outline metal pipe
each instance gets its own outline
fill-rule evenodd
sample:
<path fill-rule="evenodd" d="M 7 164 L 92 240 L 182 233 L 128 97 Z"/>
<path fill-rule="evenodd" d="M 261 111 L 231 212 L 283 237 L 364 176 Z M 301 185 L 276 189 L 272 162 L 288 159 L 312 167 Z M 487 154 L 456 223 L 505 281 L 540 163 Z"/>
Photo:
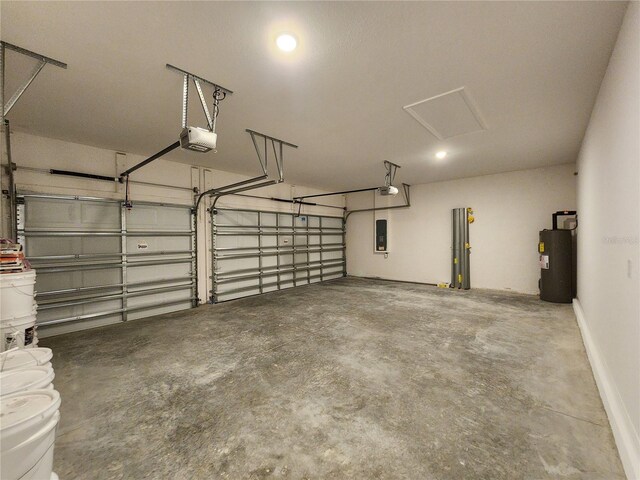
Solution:
<path fill-rule="evenodd" d="M 9 217 L 9 231 L 10 237 L 13 241 L 17 241 L 17 233 L 16 198 L 16 192 L 14 171 L 15 165 L 12 160 L 10 132 L 10 123 L 8 119 L 4 118 L 4 125 L 5 145 L 7 156 L 7 168 L 9 197 L 9 206 L 10 210 Z"/>
<path fill-rule="evenodd" d="M 215 195 L 215 198 L 211 208 L 214 209 L 217 202 L 222 196 L 224 196 L 248 190 L 260 188 L 281 183 L 281 180 L 271 180 L 253 185 L 248 186 L 239 188 L 231 191 L 226 192 L 222 192 Z"/>
<path fill-rule="evenodd" d="M 141 162 L 132 167 L 120 174 L 120 180 L 137 170 L 177 148 L 180 146 L 180 141 L 177 141 L 155 154 Z"/>
<path fill-rule="evenodd" d="M 53 175 L 60 175 L 77 177 L 96 180 L 100 180 L 113 182 L 118 181 L 118 178 L 101 175 L 93 174 L 63 170 L 51 169 L 47 171 Z"/>
<path fill-rule="evenodd" d="M 345 194 L 364 192 L 369 191 L 378 190 L 379 187 L 372 187 L 368 188 L 357 189 L 344 191 L 342 191 L 329 193 L 317 194 L 301 196 L 294 197 L 294 200 L 299 200 L 309 198 L 340 195 Z"/>
<path fill-rule="evenodd" d="M 5 48 L 5 43 L 0 40 L 0 125 L 5 127 L 4 103 L 5 79 L 5 67 L 6 63 Z"/>

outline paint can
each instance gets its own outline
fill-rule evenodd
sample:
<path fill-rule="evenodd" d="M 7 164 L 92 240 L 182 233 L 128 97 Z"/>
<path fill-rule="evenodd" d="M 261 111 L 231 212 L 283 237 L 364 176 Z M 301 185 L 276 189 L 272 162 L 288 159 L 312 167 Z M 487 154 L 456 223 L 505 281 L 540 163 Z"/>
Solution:
<path fill-rule="evenodd" d="M 36 366 L 51 366 L 50 362 L 53 355 L 51 349 L 42 347 L 35 347 L 37 348 L 14 349 L 0 353 L 0 371 L 4 372 L 12 370 L 29 368 Z"/>
<path fill-rule="evenodd" d="M 0 372 L 0 396 L 8 395 L 29 390 L 53 389 L 53 381 L 55 377 L 54 371 L 51 365 L 47 366 L 38 366 L 21 369 L 11 370 L 4 372 Z"/>
<path fill-rule="evenodd" d="M 60 395 L 56 390 L 31 390 L 0 397 L 0 414 L 3 420 L 0 430 L 0 477 L 4 480 L 33 480 L 50 479 L 52 474 L 54 445 L 59 417 Z"/>
<path fill-rule="evenodd" d="M 36 275 L 35 270 L 27 270 L 27 271 L 15 273 L 6 273 L 0 274 L 0 319 L 22 317 L 29 315 L 34 310 L 34 292 Z"/>
<path fill-rule="evenodd" d="M 0 321 L 0 352 L 16 347 L 33 347 L 37 345 L 36 322 L 36 310 L 35 307 L 29 315 L 24 316 L 7 318 L 3 317 Z"/>

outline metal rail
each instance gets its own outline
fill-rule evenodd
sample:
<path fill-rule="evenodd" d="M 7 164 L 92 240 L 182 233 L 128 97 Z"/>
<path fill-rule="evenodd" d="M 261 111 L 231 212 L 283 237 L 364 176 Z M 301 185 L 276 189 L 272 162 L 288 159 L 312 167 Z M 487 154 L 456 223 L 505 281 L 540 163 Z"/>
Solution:
<path fill-rule="evenodd" d="M 177 141 L 155 154 L 146 159 L 141 162 L 126 170 L 119 175 L 120 181 L 122 181 L 124 177 L 128 176 L 132 173 L 159 158 L 174 150 L 180 146 L 180 141 Z"/>

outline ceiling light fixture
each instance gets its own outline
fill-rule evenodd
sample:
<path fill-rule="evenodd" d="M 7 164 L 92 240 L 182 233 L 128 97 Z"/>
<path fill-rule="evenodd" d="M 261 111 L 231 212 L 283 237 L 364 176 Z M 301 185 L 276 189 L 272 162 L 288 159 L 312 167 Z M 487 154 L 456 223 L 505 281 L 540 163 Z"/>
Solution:
<path fill-rule="evenodd" d="M 294 50 L 297 46 L 297 40 L 293 35 L 289 34 L 281 34 L 276 38 L 276 43 L 279 49 L 285 52 L 290 52 Z"/>
<path fill-rule="evenodd" d="M 447 156 L 447 152 L 445 151 L 440 151 L 436 153 L 436 157 L 439 159 L 443 159 Z"/>

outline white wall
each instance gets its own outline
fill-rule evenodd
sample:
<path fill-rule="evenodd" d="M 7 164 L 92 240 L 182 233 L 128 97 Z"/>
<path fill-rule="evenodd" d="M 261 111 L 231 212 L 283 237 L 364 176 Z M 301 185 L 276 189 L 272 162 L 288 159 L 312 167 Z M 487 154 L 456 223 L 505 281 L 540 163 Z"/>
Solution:
<path fill-rule="evenodd" d="M 12 159 L 17 165 L 16 179 L 18 191 L 22 193 L 31 192 L 67 195 L 92 196 L 115 199 L 124 199 L 124 188 L 121 184 L 63 176 L 53 175 L 41 170 L 60 169 L 115 177 L 121 172 L 143 160 L 143 156 L 118 153 L 114 151 L 17 132 L 11 134 Z M 135 206 L 135 201 L 149 201 L 192 205 L 194 200 L 193 186 L 201 190 L 221 186 L 249 178 L 242 175 L 159 159 L 131 174 L 131 180 L 151 183 L 155 185 L 131 184 L 131 198 Z M 209 248 L 210 236 L 206 234 L 209 228 L 210 217 L 205 210 L 209 205 L 208 200 L 203 202 L 198 213 L 198 267 L 199 273 L 198 294 L 201 301 L 207 302 L 211 285 L 209 278 L 211 263 Z M 291 204 L 259 199 L 234 196 L 227 196 L 220 199 L 217 206 L 223 206 L 291 212 L 298 209 Z M 324 192 L 313 188 L 284 183 L 246 192 L 251 195 L 290 199 L 294 196 Z M 338 208 L 303 206 L 302 213 L 341 216 L 343 212 Z M 7 236 L 8 202 L 3 201 L 2 216 L 2 237 Z M 322 204 L 344 206 L 344 200 L 340 197 L 322 198 Z M 6 175 L 2 176 L 2 189 L 6 188 Z M 261 172 L 256 156 L 256 176 Z M 285 180 L 287 166 L 285 158 Z"/>
<path fill-rule="evenodd" d="M 580 214 L 578 261 L 578 299 L 574 304 L 597 382 L 607 411 L 626 472 L 630 479 L 640 479 L 640 290 L 639 275 L 640 253 L 639 237 L 640 213 L 640 2 L 630 2 L 621 30 L 595 105 L 578 160 L 578 207 Z"/>
<path fill-rule="evenodd" d="M 567 165 L 411 186 L 411 208 L 389 211 L 389 257 L 373 252 L 374 215 L 370 212 L 358 213 L 350 216 L 347 225 L 347 270 L 349 275 L 379 277 L 388 279 L 432 283 L 450 281 L 451 232 L 451 209 L 458 207 L 473 207 L 476 220 L 470 227 L 471 261 L 471 288 L 505 289 L 537 294 L 539 274 L 537 246 L 539 229 L 551 228 L 551 214 L 558 210 L 575 209 L 576 199 L 574 164 Z M 348 195 L 348 209 L 372 206 L 373 192 Z M 377 195 L 377 207 L 382 199 Z"/>

